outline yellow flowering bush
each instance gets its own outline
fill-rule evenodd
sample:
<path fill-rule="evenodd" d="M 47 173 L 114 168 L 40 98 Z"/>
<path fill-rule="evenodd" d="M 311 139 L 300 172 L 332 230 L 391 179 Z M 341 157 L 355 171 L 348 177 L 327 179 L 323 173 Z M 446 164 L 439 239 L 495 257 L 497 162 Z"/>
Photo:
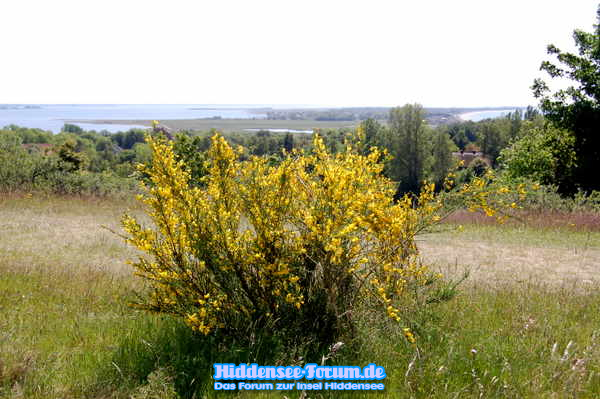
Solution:
<path fill-rule="evenodd" d="M 219 330 L 244 334 L 248 327 L 302 330 L 324 340 L 333 340 L 343 328 L 351 327 L 357 307 L 367 298 L 393 320 L 401 321 L 408 307 L 415 306 L 415 294 L 429 289 L 440 276 L 431 274 L 419 259 L 414 236 L 439 221 L 443 206 L 442 200 L 434 195 L 434 185 L 425 184 L 420 195 L 394 202 L 395 184 L 382 175 L 381 152 L 374 147 L 363 156 L 350 143 L 344 152 L 333 155 L 327 151 L 321 137 L 315 135 L 312 152 L 293 151 L 278 165 L 270 165 L 266 159 L 257 156 L 240 162 L 241 150 L 234 149 L 220 135 L 215 135 L 206 157 L 206 174 L 201 184 L 191 184 L 190 173 L 183 162 L 176 159 L 171 141 L 148 138 L 153 154 L 153 164 L 139 167 L 148 180 L 145 194 L 139 197 L 146 205 L 152 224 L 147 227 L 131 216 L 124 216 L 123 223 L 129 242 L 145 253 L 133 264 L 137 274 L 149 282 L 149 294 L 136 305 L 147 310 L 180 316 L 194 330 L 206 334 Z M 470 206 L 488 209 L 492 204 L 475 200 Z"/>
<path fill-rule="evenodd" d="M 515 210 L 522 209 L 522 203 L 541 187 L 537 184 L 518 182 L 507 179 L 505 175 L 497 176 L 492 170 L 488 170 L 481 176 L 476 176 L 470 181 L 459 186 L 455 186 L 455 174 L 450 172 L 443 185 L 446 192 L 440 193 L 440 200 L 444 205 L 441 215 L 447 215 L 458 209 L 464 208 L 470 212 L 480 212 L 489 217 L 495 218 L 498 223 L 502 224 L 515 214 Z"/>

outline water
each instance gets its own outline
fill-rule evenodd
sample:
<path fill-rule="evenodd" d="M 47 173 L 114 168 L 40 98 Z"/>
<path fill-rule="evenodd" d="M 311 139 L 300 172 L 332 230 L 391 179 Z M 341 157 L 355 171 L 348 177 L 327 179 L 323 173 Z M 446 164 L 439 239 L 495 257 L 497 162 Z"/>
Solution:
<path fill-rule="evenodd" d="M 213 118 L 215 117 L 241 119 L 262 119 L 266 117 L 262 109 L 318 108 L 314 105 L 244 105 L 216 105 L 212 104 L 198 105 L 147 105 L 47 105 L 25 106 L 9 106 L 0 104 L 0 128 L 12 124 L 20 126 L 59 132 L 65 123 L 75 124 L 86 130 L 106 130 L 110 132 L 126 131 L 132 128 L 148 128 L 144 126 L 127 124 L 105 124 L 93 122 L 104 120 L 160 120 Z M 515 109 L 505 109 L 503 110 L 493 110 L 477 111 L 460 114 L 460 118 L 464 120 L 480 121 L 484 119 L 501 117 Z M 267 129 L 273 131 L 312 132 L 308 130 L 281 129 Z M 255 129 L 245 129 L 251 132 Z"/>
<path fill-rule="evenodd" d="M 503 110 L 493 110 L 479 111 L 464 113 L 459 115 L 460 118 L 464 120 L 468 120 L 476 122 L 486 119 L 491 118 L 497 118 L 505 116 L 509 113 L 515 111 L 515 109 L 507 109 Z"/>
<path fill-rule="evenodd" d="M 211 118 L 215 117 L 240 119 L 263 118 L 267 115 L 260 112 L 260 108 L 280 108 L 284 106 L 264 105 L 50 105 L 28 106 L 12 106 L 0 105 L 0 128 L 12 124 L 24 127 L 37 128 L 57 132 L 61 130 L 65 122 L 75 124 L 86 130 L 106 130 L 112 132 L 125 131 L 135 127 L 145 128 L 144 126 L 125 124 L 111 124 L 93 123 L 93 121 L 106 120 L 162 120 Z M 68 122 L 74 120 L 91 122 Z"/>

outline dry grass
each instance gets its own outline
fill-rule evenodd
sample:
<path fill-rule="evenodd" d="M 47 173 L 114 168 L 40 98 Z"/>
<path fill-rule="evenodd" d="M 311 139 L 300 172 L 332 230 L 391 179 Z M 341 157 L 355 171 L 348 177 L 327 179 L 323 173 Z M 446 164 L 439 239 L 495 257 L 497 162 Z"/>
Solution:
<path fill-rule="evenodd" d="M 119 218 L 128 209 L 137 210 L 137 205 L 132 202 L 117 202 L 109 200 L 95 200 L 91 199 L 30 197 L 26 195 L 4 195 L 0 200 L 0 268 L 3 264 L 13 270 L 46 267 L 52 269 L 61 269 L 92 271 L 109 271 L 117 273 L 130 272 L 124 260 L 136 253 L 124 243 L 122 239 L 103 227 L 104 226 L 115 231 L 120 231 Z"/>
<path fill-rule="evenodd" d="M 600 232 L 600 213 L 593 211 L 575 211 L 571 212 L 556 210 L 520 210 L 513 213 L 513 218 L 508 221 L 507 225 L 519 227 L 525 226 L 537 229 L 565 229 L 575 231 L 591 231 Z M 473 213 L 465 210 L 460 210 L 455 212 L 447 218 L 447 223 L 458 224 L 471 224 L 488 226 L 497 224 L 494 218 L 487 217 L 483 214 L 478 212 Z"/>
<path fill-rule="evenodd" d="M 594 227 L 599 215 L 564 215 L 560 219 L 553 215 L 527 215 L 525 224 L 514 221 L 506 227 L 494 225 L 493 220 L 477 214 L 458 213 L 450 220 L 464 222 L 465 230 L 458 234 L 451 224 L 449 231 L 422 236 L 419 242 L 424 260 L 447 272 L 459 272 L 465 268 L 470 269 L 473 282 L 485 281 L 494 284 L 501 282 L 520 282 L 530 280 L 553 284 L 576 281 L 585 285 L 596 281 L 600 267 L 600 232 Z M 135 256 L 136 252 L 125 244 L 122 239 L 102 226 L 120 232 L 119 219 L 124 212 L 129 210 L 139 215 L 139 205 L 132 201 L 97 200 L 93 199 L 30 197 L 26 195 L 4 195 L 0 200 L 0 264 L 15 269 L 46 268 L 76 271 L 109 271 L 120 275 L 132 271 L 124 261 Z"/>
<path fill-rule="evenodd" d="M 456 228 L 442 233 L 430 234 L 422 237 L 419 244 L 424 259 L 444 272 L 455 275 L 466 269 L 471 272 L 470 282 L 494 285 L 509 283 L 535 282 L 554 286 L 568 284 L 588 285 L 598 282 L 600 267 L 600 232 L 580 232 L 562 229 L 535 229 L 522 226 L 500 226 L 476 224 L 465 225 L 463 232 L 457 232 Z"/>

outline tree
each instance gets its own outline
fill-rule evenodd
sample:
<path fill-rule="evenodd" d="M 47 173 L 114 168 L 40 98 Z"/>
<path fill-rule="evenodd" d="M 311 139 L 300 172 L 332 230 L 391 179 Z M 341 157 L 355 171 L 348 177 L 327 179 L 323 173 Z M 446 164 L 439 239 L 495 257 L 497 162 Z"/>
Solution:
<path fill-rule="evenodd" d="M 491 159 L 493 165 L 495 165 L 497 157 L 502 149 L 506 147 L 509 141 L 509 138 L 511 126 L 511 121 L 507 119 L 489 119 L 491 120 L 486 120 L 479 123 L 478 136 L 478 143 L 483 153 Z"/>
<path fill-rule="evenodd" d="M 63 132 L 70 133 L 80 134 L 84 133 L 84 130 L 80 127 L 76 125 L 72 124 L 64 124 L 62 130 Z"/>
<path fill-rule="evenodd" d="M 389 175 L 392 179 L 400 181 L 397 195 L 409 192 L 417 193 L 421 186 L 424 176 L 427 143 L 425 114 L 421 105 L 417 104 L 407 104 L 402 107 L 397 107 L 390 110 L 389 126 L 390 126 L 388 149 L 393 158 L 389 165 Z"/>
<path fill-rule="evenodd" d="M 509 148 L 502 150 L 499 160 L 508 178 L 528 178 L 546 185 L 556 184 L 561 192 L 574 192 L 572 172 L 575 164 L 574 137 L 571 133 L 551 126 L 547 126 L 543 128 L 534 128 L 528 131 L 523 137 L 512 144 Z"/>
<path fill-rule="evenodd" d="M 177 134 L 173 143 L 173 149 L 177 160 L 184 163 L 190 174 L 190 180 L 194 186 L 198 186 L 202 185 L 201 179 L 206 175 L 206 170 L 205 163 L 206 159 L 203 149 L 206 144 L 205 138 L 197 136 L 193 137 L 182 133 Z M 147 157 L 151 160 L 153 154 L 149 146 L 148 148 L 149 153 Z"/>
<path fill-rule="evenodd" d="M 277 145 L 271 134 L 269 130 L 259 130 L 252 139 L 251 154 L 259 156 L 267 155 L 274 152 Z"/>
<path fill-rule="evenodd" d="M 137 143 L 145 143 L 145 136 L 146 132 L 142 129 L 131 129 L 126 132 L 120 132 L 113 135 L 111 139 L 119 145 L 122 149 L 131 149 Z"/>
<path fill-rule="evenodd" d="M 521 129 L 522 123 L 522 115 L 521 110 L 517 109 L 513 112 L 510 112 L 507 116 L 507 118 L 510 122 L 510 129 L 509 136 L 510 140 L 513 140 L 517 138 Z"/>
<path fill-rule="evenodd" d="M 382 138 L 384 130 L 384 126 L 371 117 L 360 123 L 364 131 L 365 139 L 365 148 L 368 152 L 371 147 L 377 147 L 381 146 L 382 142 Z"/>
<path fill-rule="evenodd" d="M 450 124 L 448 132 L 454 142 L 459 148 L 464 150 L 467 145 L 477 140 L 477 123 L 470 121 L 462 121 L 462 122 Z"/>
<path fill-rule="evenodd" d="M 294 146 L 294 140 L 293 135 L 289 132 L 287 132 L 284 137 L 283 142 L 283 147 L 286 153 L 290 153 L 293 150 Z"/>
<path fill-rule="evenodd" d="M 528 121 L 532 121 L 539 117 L 541 115 L 540 114 L 539 110 L 531 106 L 527 106 L 524 116 L 524 119 Z"/>
<path fill-rule="evenodd" d="M 436 130 L 434 133 L 432 145 L 432 154 L 431 177 L 436 186 L 440 187 L 448 174 L 453 164 L 452 151 L 457 149 L 456 147 L 445 130 Z"/>
<path fill-rule="evenodd" d="M 13 131 L 0 130 L 0 191 L 26 190 L 34 188 L 40 179 L 46 178 L 57 170 L 57 166 L 56 157 L 46 156 L 39 151 L 35 150 L 29 151 L 23 148 L 21 137 Z"/>
<path fill-rule="evenodd" d="M 573 34 L 575 43 L 578 48 L 578 54 L 571 53 L 562 51 L 552 44 L 547 47 L 547 53 L 557 58 L 558 65 L 550 61 L 543 61 L 540 69 L 545 72 L 553 79 L 567 79 L 572 81 L 572 85 L 564 89 L 556 90 L 554 94 L 543 79 L 536 79 L 532 87 L 535 96 L 540 99 L 540 107 L 544 115 L 551 121 L 559 127 L 573 132 L 575 139 L 574 147 L 578 160 L 573 176 L 575 186 L 586 191 L 596 190 L 600 189 L 600 181 L 597 177 L 597 173 L 600 168 L 600 135 L 598 131 L 600 124 L 600 6 L 597 12 L 598 24 L 594 25 L 594 31 L 590 33 L 580 30 L 575 30 Z"/>
<path fill-rule="evenodd" d="M 59 170 L 66 172 L 75 172 L 84 169 L 87 160 L 84 155 L 76 151 L 76 146 L 74 142 L 70 141 L 67 141 L 61 145 L 58 150 L 59 164 Z"/>

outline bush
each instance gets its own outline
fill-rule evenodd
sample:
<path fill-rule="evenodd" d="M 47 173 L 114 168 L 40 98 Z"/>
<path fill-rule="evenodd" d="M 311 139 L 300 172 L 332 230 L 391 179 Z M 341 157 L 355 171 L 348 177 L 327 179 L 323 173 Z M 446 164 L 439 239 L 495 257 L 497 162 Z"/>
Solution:
<path fill-rule="evenodd" d="M 132 178 L 124 178 L 116 176 L 109 172 L 97 173 L 93 173 L 84 171 L 68 173 L 58 171 L 48 176 L 44 181 L 37 185 L 37 189 L 44 191 L 62 195 L 78 195 L 100 197 L 116 197 L 129 195 L 130 196 L 137 191 L 137 181 Z"/>
<path fill-rule="evenodd" d="M 432 274 L 419 260 L 415 236 L 439 220 L 442 203 L 433 196 L 434 185 L 425 185 L 421 195 L 394 202 L 395 185 L 382 175 L 381 153 L 374 148 L 368 156 L 360 155 L 351 147 L 335 155 L 328 154 L 322 139 L 316 135 L 312 153 L 294 152 L 277 165 L 271 165 L 266 158 L 252 157 L 244 162 L 237 160 L 242 152 L 232 149 L 222 137 L 215 135 L 207 155 L 206 174 L 200 185 L 190 180 L 190 174 L 183 161 L 177 161 L 172 143 L 159 139 L 148 139 L 153 152 L 153 164 L 139 167 L 149 179 L 146 195 L 140 196 L 154 225 L 147 228 L 127 214 L 122 220 L 129 242 L 147 254 L 133 263 L 139 275 L 149 282 L 149 292 L 134 305 L 147 310 L 180 316 L 194 330 L 205 334 L 223 332 L 241 337 L 251 337 L 255 331 L 270 331 L 296 343 L 302 339 L 326 345 L 339 338 L 344 331 L 353 332 L 357 307 L 366 303 L 397 321 L 405 323 L 412 309 L 439 301 L 441 276 Z M 483 197 L 474 196 L 470 205 L 488 209 L 492 205 Z M 479 189 L 486 185 L 483 179 L 474 186 Z"/>
<path fill-rule="evenodd" d="M 528 184 L 540 188 L 536 190 L 530 190 L 526 199 L 522 204 L 522 207 L 528 210 L 539 212 L 552 212 L 575 213 L 579 212 L 592 213 L 596 213 L 600 212 L 600 191 L 594 191 L 587 193 L 579 191 L 571 197 L 560 196 L 557 186 L 546 185 L 548 186 L 538 185 L 523 180 Z"/>
<path fill-rule="evenodd" d="M 28 188 L 34 184 L 39 172 L 45 169 L 44 160 L 40 154 L 34 153 L 29 154 L 22 146 L 22 141 L 20 137 L 10 132 L 0 131 L 0 189 L 3 191 L 15 191 L 21 189 Z"/>
<path fill-rule="evenodd" d="M 100 196 L 112 196 L 124 194 L 131 194 L 137 190 L 137 182 L 132 178 L 121 178 L 109 172 L 99 173 L 91 173 L 81 169 L 84 159 L 81 154 L 74 151 L 72 143 L 68 142 L 58 147 L 58 154 L 44 153 L 34 147 L 30 149 L 23 148 L 21 138 L 12 132 L 0 131 L 0 192 L 33 191 L 46 193 Z"/>
<path fill-rule="evenodd" d="M 577 162 L 574 147 L 575 140 L 573 135 L 566 131 L 548 125 L 543 128 L 533 128 L 524 136 L 515 142 L 509 147 L 501 151 L 499 162 L 502 166 L 504 173 L 511 179 L 523 178 L 532 180 L 544 185 L 557 185 L 561 193 L 575 194 L 576 190 L 573 175 Z"/>

